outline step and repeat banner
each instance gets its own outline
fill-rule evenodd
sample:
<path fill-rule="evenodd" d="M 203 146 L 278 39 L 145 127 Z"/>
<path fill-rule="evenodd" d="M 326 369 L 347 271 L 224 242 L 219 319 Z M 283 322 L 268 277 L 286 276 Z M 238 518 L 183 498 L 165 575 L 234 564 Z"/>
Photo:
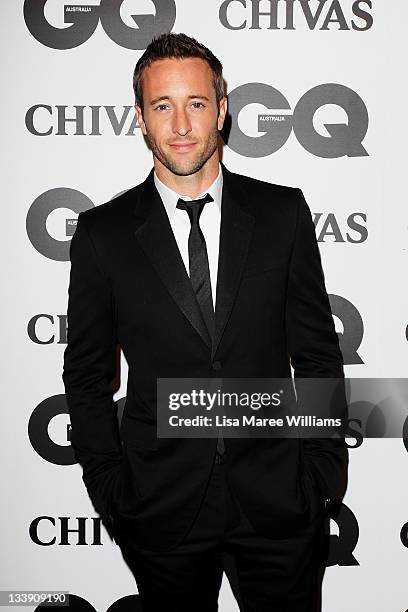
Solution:
<path fill-rule="evenodd" d="M 2 436 L 1 591 L 69 591 L 78 611 L 139 610 L 136 585 L 117 545 L 110 540 L 88 497 L 70 445 L 70 427 L 61 376 L 67 333 L 66 317 L 70 242 L 79 212 L 98 205 L 144 180 L 153 163 L 134 115 L 132 81 L 134 65 L 153 36 L 165 31 L 184 32 L 208 46 L 222 60 L 228 92 L 231 129 L 222 157 L 229 170 L 271 182 L 301 188 L 312 212 L 335 323 L 344 357 L 346 375 L 352 378 L 408 377 L 407 243 L 408 215 L 402 183 L 406 169 L 406 28 L 408 12 L 406 0 L 90 0 L 71 4 L 60 0 L 6 0 L 1 4 L 3 225 L 1 248 L 4 272 L 2 305 L 4 330 Z M 404 612 L 408 607 L 408 442 L 403 435 L 389 439 L 365 439 L 356 422 L 348 442 L 350 449 L 349 485 L 339 513 L 330 522 L 330 553 L 323 583 L 323 612 Z M 220 611 L 231 612 L 239 610 L 225 575 L 220 595 Z M 122 405 L 126 391 L 127 363 L 121 356 L 121 384 L 114 398 Z M 4 609 L 15 608 L 3 598 Z M 26 610 L 37 609 L 33 600 Z"/>

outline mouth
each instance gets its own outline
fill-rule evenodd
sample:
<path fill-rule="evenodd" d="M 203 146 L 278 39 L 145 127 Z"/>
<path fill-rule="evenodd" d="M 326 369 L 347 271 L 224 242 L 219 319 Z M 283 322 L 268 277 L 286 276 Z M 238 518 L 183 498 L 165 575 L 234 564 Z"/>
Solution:
<path fill-rule="evenodd" d="M 190 151 L 196 144 L 197 143 L 174 143 L 169 145 L 174 151 L 182 153 Z"/>

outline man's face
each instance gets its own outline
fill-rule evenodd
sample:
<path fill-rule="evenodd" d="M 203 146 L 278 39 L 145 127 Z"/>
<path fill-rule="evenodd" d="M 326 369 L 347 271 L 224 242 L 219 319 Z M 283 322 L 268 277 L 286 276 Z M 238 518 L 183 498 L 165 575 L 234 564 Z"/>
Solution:
<path fill-rule="evenodd" d="M 144 70 L 142 83 L 144 107 L 143 115 L 139 106 L 135 106 L 138 121 L 143 133 L 146 137 L 154 155 L 168 170 L 177 175 L 190 175 L 200 170 L 211 156 L 216 152 L 218 143 L 218 131 L 222 129 L 227 107 L 227 101 L 225 97 L 220 101 L 220 112 L 218 112 L 211 68 L 206 61 L 199 58 L 168 58 L 155 61 Z"/>

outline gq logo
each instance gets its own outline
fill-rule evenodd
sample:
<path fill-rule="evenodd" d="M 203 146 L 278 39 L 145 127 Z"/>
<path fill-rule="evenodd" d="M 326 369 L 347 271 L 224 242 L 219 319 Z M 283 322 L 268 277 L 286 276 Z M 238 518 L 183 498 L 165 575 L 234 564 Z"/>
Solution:
<path fill-rule="evenodd" d="M 253 158 L 264 157 L 276 152 L 285 144 L 293 130 L 298 141 L 309 153 L 322 158 L 355 157 L 367 156 L 368 154 L 362 144 L 368 128 L 368 113 L 364 102 L 356 92 L 341 84 L 327 83 L 316 86 L 305 93 L 298 102 L 292 114 L 283 111 L 290 111 L 290 105 L 285 96 L 271 85 L 255 82 L 242 85 L 231 92 L 228 97 L 231 120 L 231 131 L 224 139 L 230 148 L 239 154 Z M 319 133 L 314 126 L 314 114 L 324 105 L 334 105 L 343 109 L 347 116 L 347 123 L 324 123 L 326 135 Z M 257 123 L 253 128 L 256 135 L 247 135 L 240 127 L 240 113 L 248 106 L 253 104 L 262 105 L 267 112 L 252 114 L 252 124 Z"/>
<path fill-rule="evenodd" d="M 75 231 L 77 223 L 77 217 L 72 217 L 72 211 L 77 215 L 81 212 L 94 207 L 93 202 L 84 194 L 77 190 L 69 188 L 53 188 L 39 195 L 31 205 L 28 211 L 26 221 L 26 229 L 28 238 L 35 249 L 44 256 L 55 261 L 70 261 L 70 240 Z M 114 195 L 112 199 L 123 193 L 123 192 Z"/>
<path fill-rule="evenodd" d="M 28 211 L 26 221 L 26 229 L 28 238 L 36 250 L 48 258 L 57 261 L 69 261 L 70 240 L 76 228 L 76 218 L 68 217 L 63 211 L 72 211 L 77 214 L 94 206 L 92 201 L 80 191 L 68 188 L 54 188 L 43 193 L 34 200 Z M 48 219 L 56 213 L 59 218 L 54 223 L 57 227 L 59 235 L 53 235 L 47 226 Z"/>
<path fill-rule="evenodd" d="M 99 21 L 108 37 L 117 44 L 127 49 L 136 50 L 145 49 L 153 37 L 165 32 L 170 32 L 174 26 L 176 15 L 176 9 L 174 0 L 152 0 L 155 10 L 155 14 L 130 15 L 138 28 L 129 27 L 121 18 L 121 9 L 124 0 L 100 0 L 99 5 L 64 5 L 64 23 L 72 25 L 66 28 L 60 28 L 52 26 L 45 17 L 45 6 L 48 0 L 24 0 L 24 19 L 28 29 L 34 38 L 47 47 L 64 50 L 74 48 L 86 42 L 95 31 Z"/>
<path fill-rule="evenodd" d="M 74 451 L 71 445 L 71 430 L 70 417 L 65 395 L 59 394 L 44 399 L 35 407 L 30 416 L 28 424 L 28 437 L 34 451 L 47 462 L 62 466 L 72 465 L 77 462 Z M 118 423 L 118 428 L 120 428 L 125 404 L 126 402 L 126 397 L 114 401 L 116 406 Z"/>
<path fill-rule="evenodd" d="M 342 329 L 337 330 L 339 342 L 345 365 L 355 365 L 364 363 L 358 351 L 363 339 L 364 333 L 364 325 L 362 317 L 356 306 L 351 302 L 342 296 L 334 294 L 329 294 L 329 298 L 332 315 L 338 319 Z"/>

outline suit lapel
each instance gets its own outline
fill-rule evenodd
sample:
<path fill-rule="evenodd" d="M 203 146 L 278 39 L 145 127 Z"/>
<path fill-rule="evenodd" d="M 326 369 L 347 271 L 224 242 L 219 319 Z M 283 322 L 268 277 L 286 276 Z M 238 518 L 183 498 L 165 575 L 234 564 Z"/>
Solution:
<path fill-rule="evenodd" d="M 237 180 L 231 172 L 221 163 L 223 174 L 223 183 L 219 254 L 217 280 L 215 319 L 215 329 L 212 348 L 212 359 L 214 357 L 232 309 L 239 286 L 253 232 L 254 218 L 246 209 L 249 205 L 248 197 L 237 184 Z"/>
<path fill-rule="evenodd" d="M 217 278 L 214 339 L 211 340 L 197 300 L 181 256 L 164 206 L 154 184 L 153 169 L 141 186 L 139 198 L 134 211 L 139 222 L 135 233 L 136 240 L 147 256 L 175 302 L 208 347 L 212 349 L 211 354 L 213 358 L 217 349 L 234 303 L 253 230 L 254 217 L 244 209 L 248 204 L 248 199 L 238 187 L 234 175 L 221 164 L 223 176 L 219 257 Z"/>
<path fill-rule="evenodd" d="M 139 244 L 149 259 L 170 294 L 189 322 L 199 334 L 207 346 L 211 348 L 211 339 L 204 321 L 201 311 L 180 253 L 167 214 L 160 197 L 154 184 L 153 173 L 153 168 L 142 186 L 138 203 L 135 209 L 135 213 L 141 223 L 135 232 L 135 236 Z"/>

